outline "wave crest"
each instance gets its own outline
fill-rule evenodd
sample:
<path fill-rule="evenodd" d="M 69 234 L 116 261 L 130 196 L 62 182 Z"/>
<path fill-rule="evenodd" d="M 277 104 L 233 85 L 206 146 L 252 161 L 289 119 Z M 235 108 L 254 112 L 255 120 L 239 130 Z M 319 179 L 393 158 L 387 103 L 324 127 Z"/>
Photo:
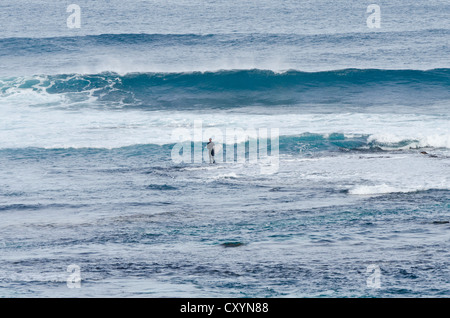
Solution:
<path fill-rule="evenodd" d="M 114 73 L 42 75 L 25 78 L 0 79 L 0 99 L 25 91 L 32 91 L 55 95 L 62 94 L 76 102 L 94 99 L 103 105 L 118 105 L 151 109 L 214 108 L 231 108 L 241 106 L 254 106 L 330 104 L 385 105 L 401 102 L 412 105 L 421 105 L 437 100 L 450 100 L 450 69 L 436 69 L 425 71 L 415 70 L 348 69 L 317 72 L 305 72 L 294 70 L 279 72 L 257 69 L 249 70 L 224 70 L 212 72 L 150 73 L 131 73 L 124 75 Z M 410 93 L 419 90 L 421 94 Z"/>

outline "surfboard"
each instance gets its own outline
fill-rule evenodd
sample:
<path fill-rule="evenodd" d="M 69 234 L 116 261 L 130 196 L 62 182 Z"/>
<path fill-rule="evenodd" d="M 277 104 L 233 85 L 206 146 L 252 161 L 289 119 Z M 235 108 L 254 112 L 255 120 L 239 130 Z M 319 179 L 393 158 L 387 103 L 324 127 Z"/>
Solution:
<path fill-rule="evenodd" d="M 222 145 L 220 144 L 216 144 L 218 145 L 215 145 L 213 149 L 216 155 L 218 153 L 222 150 Z"/>

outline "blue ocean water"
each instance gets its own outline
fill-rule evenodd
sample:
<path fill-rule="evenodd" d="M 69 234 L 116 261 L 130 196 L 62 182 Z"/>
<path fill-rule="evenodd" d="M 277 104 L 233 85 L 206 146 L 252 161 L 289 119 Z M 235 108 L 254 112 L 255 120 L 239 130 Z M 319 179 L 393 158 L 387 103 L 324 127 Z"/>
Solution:
<path fill-rule="evenodd" d="M 67 27 L 68 7 L 73 1 L 2 1 L 0 8 L 0 297 L 448 297 L 450 293 L 449 248 L 450 234 L 450 78 L 448 1 L 379 1 L 381 28 L 369 28 L 367 7 L 376 1 L 211 1 L 76 1 L 81 9 L 81 28 Z M 190 151 L 205 145 L 213 130 L 225 133 L 229 129 L 279 131 L 277 169 L 263 174 L 267 161 L 251 162 L 251 140 L 245 137 L 224 145 L 215 165 L 204 162 L 174 162 L 172 152 L 178 141 L 172 135 L 181 129 Z M 226 160 L 225 152 L 243 146 L 245 160 Z M 82 284 L 73 288 L 72 264 L 78 268 Z M 200 121 L 202 128 L 200 137 L 195 130 Z"/>

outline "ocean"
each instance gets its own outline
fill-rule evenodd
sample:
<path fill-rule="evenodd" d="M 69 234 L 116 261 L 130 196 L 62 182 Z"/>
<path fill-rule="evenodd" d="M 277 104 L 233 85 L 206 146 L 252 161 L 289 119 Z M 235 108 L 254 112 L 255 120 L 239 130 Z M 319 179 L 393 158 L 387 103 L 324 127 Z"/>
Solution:
<path fill-rule="evenodd" d="M 247 1 L 189 0 L 14 1 L 1 0 L 0 13 L 0 297 L 165 297 L 326 298 L 450 297 L 450 30 L 448 1 L 323 0 Z M 210 163 L 205 148 L 210 137 L 216 145 L 215 165 Z"/>

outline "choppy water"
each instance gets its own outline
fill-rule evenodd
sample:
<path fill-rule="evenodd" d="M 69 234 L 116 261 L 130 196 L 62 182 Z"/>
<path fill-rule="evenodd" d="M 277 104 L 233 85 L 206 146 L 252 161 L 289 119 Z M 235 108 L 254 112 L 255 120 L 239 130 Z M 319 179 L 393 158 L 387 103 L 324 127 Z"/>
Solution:
<path fill-rule="evenodd" d="M 68 3 L 36 1 L 25 3 L 2 1 L 0 19 L 4 24 L 0 37 L 0 296 L 5 297 L 336 297 L 448 297 L 450 289 L 449 260 L 450 130 L 450 78 L 448 4 L 445 0 L 414 4 L 404 1 L 381 1 L 381 29 L 369 29 L 366 24 L 368 2 L 351 1 L 282 1 L 221 2 L 217 1 L 113 1 L 78 1 L 82 11 L 81 29 L 69 29 L 66 25 Z M 226 144 L 215 165 L 198 162 L 174 162 L 172 150 L 181 140 L 191 140 L 189 148 L 203 147 L 214 128 L 225 137 L 227 129 L 279 131 L 279 157 L 275 170 L 267 160 L 226 160 L 234 142 Z M 69 264 L 80 268 L 81 288 L 68 288 Z M 244 134 L 237 137 L 236 149 L 242 146 L 250 159 L 252 142 Z M 172 138 L 178 128 L 188 133 L 179 140 Z M 372 283 L 374 267 L 380 270 L 376 287 Z M 196 131 L 199 122 L 202 127 L 200 135 Z"/>

